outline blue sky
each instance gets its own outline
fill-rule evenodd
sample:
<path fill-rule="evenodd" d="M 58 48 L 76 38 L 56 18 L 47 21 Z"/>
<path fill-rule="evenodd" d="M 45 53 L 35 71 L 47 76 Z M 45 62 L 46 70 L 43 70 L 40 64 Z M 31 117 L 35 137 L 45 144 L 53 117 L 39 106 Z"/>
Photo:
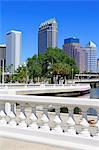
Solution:
<path fill-rule="evenodd" d="M 25 61 L 27 58 L 32 56 L 36 53 L 37 55 L 38 49 L 38 28 L 41 22 L 54 17 L 57 19 L 58 23 L 58 47 L 62 48 L 63 42 L 64 42 L 64 38 L 72 37 L 74 36 L 79 38 L 82 46 L 85 46 L 88 42 L 90 40 L 94 41 L 97 45 L 98 48 L 97 53 L 97 57 L 99 57 L 99 1 L 97 0 L 74 0 L 70 1 L 64 0 L 65 1 L 59 0 L 53 0 L 55 1 L 49 0 L 35 0 L 37 1 L 31 0 L 11 0 L 13 1 L 7 0 L 0 0 L 1 5 L 0 6 L 0 43 L 5 43 L 5 33 L 10 30 L 17 30 L 22 31 L 22 57 L 21 62 Z"/>

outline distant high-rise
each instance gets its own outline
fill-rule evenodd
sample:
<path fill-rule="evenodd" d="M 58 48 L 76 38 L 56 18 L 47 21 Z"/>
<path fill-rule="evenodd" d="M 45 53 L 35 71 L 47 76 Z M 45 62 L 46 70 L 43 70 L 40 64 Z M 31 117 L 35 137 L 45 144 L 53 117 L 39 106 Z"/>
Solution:
<path fill-rule="evenodd" d="M 97 60 L 97 73 L 99 73 L 99 57 Z"/>
<path fill-rule="evenodd" d="M 2 76 L 1 71 L 3 72 L 3 68 L 5 68 L 6 56 L 6 45 L 2 44 L 0 44 L 0 81 L 2 84 L 3 80 Z"/>
<path fill-rule="evenodd" d="M 6 33 L 6 65 L 8 66 L 12 66 L 13 69 L 10 70 L 14 70 L 13 71 L 17 69 L 20 64 L 21 50 L 21 32 L 12 30 Z"/>
<path fill-rule="evenodd" d="M 97 71 L 96 66 L 97 65 L 96 62 L 97 61 L 96 58 L 96 44 L 91 41 L 89 41 L 85 49 L 85 50 L 87 54 L 87 67 L 86 71 L 88 72 L 95 73 Z"/>
<path fill-rule="evenodd" d="M 42 54 L 46 51 L 48 47 L 50 47 L 54 48 L 58 46 L 58 26 L 55 18 L 48 20 L 40 24 L 38 34 L 38 53 L 42 53 Z"/>
<path fill-rule="evenodd" d="M 2 44 L 0 44 L 0 67 L 1 65 L 1 60 L 4 60 L 2 59 L 6 60 L 6 45 Z"/>
<path fill-rule="evenodd" d="M 68 38 L 64 40 L 64 43 L 63 48 L 67 55 L 75 59 L 76 65 L 78 66 L 80 73 L 82 73 L 86 71 L 86 62 L 87 64 L 86 59 L 86 53 L 84 49 L 80 46 L 80 40 L 78 38 L 74 37 L 70 38 Z"/>
<path fill-rule="evenodd" d="M 80 44 L 80 40 L 79 39 L 75 37 L 71 37 L 71 38 L 64 39 L 64 43 L 70 45 L 79 46 Z"/>

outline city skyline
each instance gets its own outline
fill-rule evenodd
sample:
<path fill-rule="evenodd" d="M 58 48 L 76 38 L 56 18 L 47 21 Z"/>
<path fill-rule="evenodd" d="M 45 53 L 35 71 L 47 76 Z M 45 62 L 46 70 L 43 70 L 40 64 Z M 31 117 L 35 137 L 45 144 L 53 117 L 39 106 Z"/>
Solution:
<path fill-rule="evenodd" d="M 36 53 L 37 55 L 38 51 L 38 30 L 40 23 L 51 18 L 55 17 L 57 20 L 59 28 L 58 39 L 59 37 L 58 44 L 59 42 L 58 47 L 61 48 L 64 42 L 64 38 L 72 37 L 75 36 L 80 39 L 81 44 L 84 48 L 90 39 L 91 40 L 95 42 L 98 48 L 99 48 L 99 32 L 98 28 L 99 24 L 99 20 L 98 15 L 99 15 L 98 8 L 99 1 L 81 1 L 83 2 L 77 1 L 71 1 L 73 2 L 63 1 L 34 1 L 9 1 L 9 2 L 4 0 L 1 4 L 1 22 L 2 26 L 0 29 L 0 43 L 5 43 L 5 33 L 10 30 L 15 30 L 22 31 L 23 38 L 22 45 L 23 43 L 22 50 L 22 62 L 26 60 L 27 58 L 32 56 Z M 97 57 L 99 57 L 99 52 L 97 49 Z M 13 11 L 13 15 L 11 15 L 12 13 Z"/>

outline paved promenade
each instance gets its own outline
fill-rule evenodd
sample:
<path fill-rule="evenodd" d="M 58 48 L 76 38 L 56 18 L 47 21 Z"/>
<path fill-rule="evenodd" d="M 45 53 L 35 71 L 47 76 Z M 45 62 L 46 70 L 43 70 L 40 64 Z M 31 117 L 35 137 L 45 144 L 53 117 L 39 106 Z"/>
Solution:
<path fill-rule="evenodd" d="M 0 137 L 0 150 L 65 150 L 67 149 L 62 148 L 49 145 L 34 143 L 32 143 L 28 142 L 15 139 L 5 138 Z M 61 113 L 61 117 L 63 121 L 62 124 L 63 127 L 66 123 L 66 120 L 68 116 L 68 114 Z M 76 121 L 78 125 L 81 119 L 81 115 L 74 115 L 75 121 L 76 119 Z M 51 119 L 52 121 L 54 118 L 54 114 L 53 112 L 49 112 L 49 116 Z M 37 115 L 40 119 L 42 114 L 41 112 L 37 112 Z M 90 116 L 88 116 L 88 118 L 89 120 L 93 118 L 96 120 L 96 117 Z M 51 126 L 54 126 L 52 123 L 51 121 Z M 27 110 L 27 116 L 29 112 Z"/>
<path fill-rule="evenodd" d="M 58 147 L 58 148 L 53 146 L 40 144 L 25 142 L 26 141 L 21 141 L 17 140 L 4 138 L 0 138 L 0 150 L 65 150 L 67 149 L 63 149 Z"/>

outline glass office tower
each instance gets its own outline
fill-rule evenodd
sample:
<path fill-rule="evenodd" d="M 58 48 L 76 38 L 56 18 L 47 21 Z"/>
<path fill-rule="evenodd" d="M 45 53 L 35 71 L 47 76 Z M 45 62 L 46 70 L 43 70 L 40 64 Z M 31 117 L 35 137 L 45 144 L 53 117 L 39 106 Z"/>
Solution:
<path fill-rule="evenodd" d="M 71 38 L 64 39 L 64 43 L 63 48 L 66 54 L 70 57 L 74 58 L 77 66 L 78 66 L 80 74 L 81 73 L 82 73 L 86 71 L 86 65 L 87 63 L 86 58 L 87 56 L 85 51 L 84 48 L 83 49 L 80 45 L 80 40 L 79 39 L 75 37 L 71 37 Z"/>
<path fill-rule="evenodd" d="M 46 48 L 50 47 L 54 48 L 58 46 L 58 28 L 57 23 L 55 18 L 48 20 L 40 24 L 38 34 L 38 53 L 40 53 L 44 54 L 44 52 L 48 49 Z"/>

